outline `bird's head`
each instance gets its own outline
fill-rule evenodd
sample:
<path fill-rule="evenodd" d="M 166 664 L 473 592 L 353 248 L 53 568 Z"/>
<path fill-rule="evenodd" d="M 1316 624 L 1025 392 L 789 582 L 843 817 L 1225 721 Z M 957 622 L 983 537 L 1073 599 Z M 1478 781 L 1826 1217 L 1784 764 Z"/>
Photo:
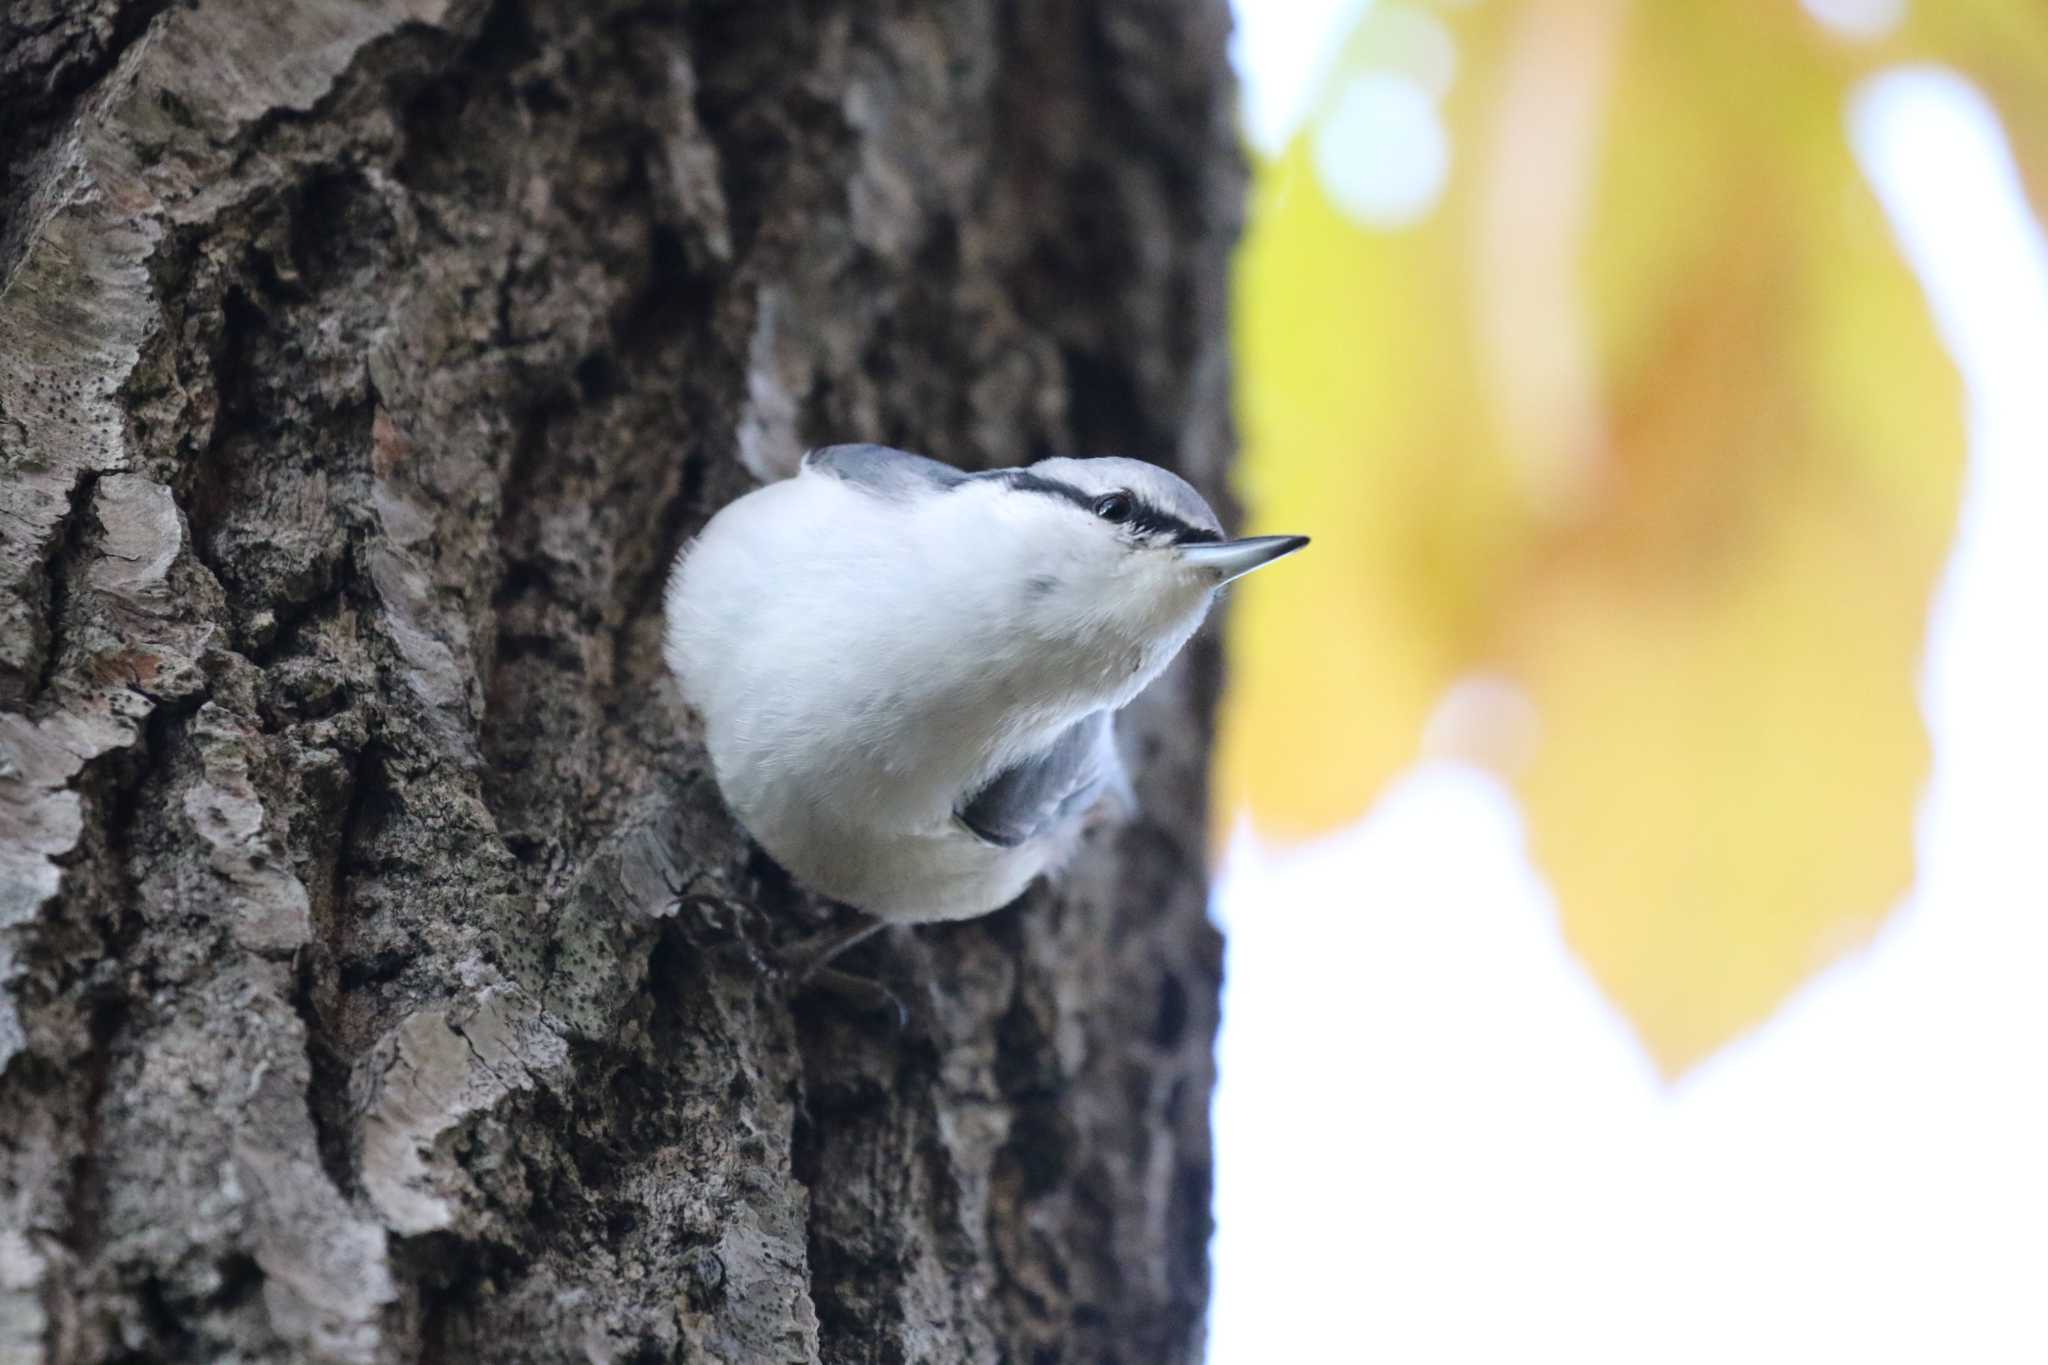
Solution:
<path fill-rule="evenodd" d="M 1135 674 L 1138 687 L 1157 673 L 1201 623 L 1219 587 L 1308 545 L 1304 535 L 1226 539 L 1216 514 L 1194 488 L 1172 472 L 1133 458 L 1050 458 L 1020 470 L 997 471 L 979 477 L 1000 483 L 1006 514 L 1029 522 L 1028 551 L 1021 572 L 1022 611 L 1034 632 L 1044 638 L 1090 641 L 1103 652 L 1106 666 Z"/>

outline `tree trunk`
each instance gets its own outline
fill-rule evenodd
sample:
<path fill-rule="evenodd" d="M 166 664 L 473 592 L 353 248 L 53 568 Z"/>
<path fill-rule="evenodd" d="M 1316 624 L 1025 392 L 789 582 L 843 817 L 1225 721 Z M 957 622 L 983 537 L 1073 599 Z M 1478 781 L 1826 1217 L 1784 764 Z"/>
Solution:
<path fill-rule="evenodd" d="M 1203 770 L 1219 660 L 1209 635 L 1129 715 L 1142 814 L 1098 833 L 1063 883 L 981 922 L 894 931 L 850 959 L 906 1001 L 906 1025 L 786 985 L 762 959 L 828 913 L 754 853 L 723 810 L 659 656 L 659 592 L 676 549 L 715 509 L 817 442 L 880 439 L 973 466 L 1114 451 L 1172 463 L 1216 497 L 1227 452 L 1222 267 L 1239 208 L 1219 0 L 598 4 L 575 0 L 0 0 L 0 1116 L 0 1361 L 1194 1361 L 1200 1354 L 1209 1178 L 1207 1111 L 1221 944 L 1204 917 Z"/>

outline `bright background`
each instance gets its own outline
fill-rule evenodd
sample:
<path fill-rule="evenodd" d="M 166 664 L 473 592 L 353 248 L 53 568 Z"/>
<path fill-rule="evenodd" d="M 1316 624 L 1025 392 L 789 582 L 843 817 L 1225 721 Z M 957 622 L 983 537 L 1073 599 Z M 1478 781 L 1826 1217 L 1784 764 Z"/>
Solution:
<path fill-rule="evenodd" d="M 1660 1068 L 1561 932 L 1555 891 L 1529 852 L 1524 812 L 1511 781 L 1423 746 L 1357 820 L 1319 837 L 1278 841 L 1238 819 L 1214 906 L 1230 937 L 1218 1097 L 1211 1363 L 1573 1360 L 1577 1362 L 2048 1361 L 2048 793 L 2048 254 L 1994 106 L 1958 71 L 1920 62 L 1859 76 L 1840 105 L 1843 133 L 1921 287 L 1965 385 L 1968 445 L 1958 528 L 1931 600 L 1917 688 L 1934 759 L 1917 807 L 1913 882 L 1872 938 L 1810 977 L 1774 1014 L 1695 1064 Z M 1427 106 L 1366 92 L 1325 113 L 1316 161 L 1330 195 L 1384 214 L 1385 233 L 1425 222 L 1456 153 Z M 1297 134 L 1345 34 L 1368 6 L 1357 0 L 1239 0 L 1237 55 L 1252 146 L 1276 158 Z M 1847 42 L 1881 40 L 1906 0 L 1806 0 L 1807 20 Z"/>

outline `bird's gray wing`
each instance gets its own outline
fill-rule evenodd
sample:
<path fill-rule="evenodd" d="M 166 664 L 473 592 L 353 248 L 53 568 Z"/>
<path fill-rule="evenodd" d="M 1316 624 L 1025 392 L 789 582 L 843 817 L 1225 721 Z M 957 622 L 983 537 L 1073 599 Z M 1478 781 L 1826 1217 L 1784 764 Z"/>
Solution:
<path fill-rule="evenodd" d="M 957 818 L 984 841 L 1003 847 L 1014 847 L 1084 813 L 1106 789 L 1128 794 L 1129 786 L 1113 742 L 1112 713 L 1106 710 L 1092 714 L 1069 727 L 1047 749 L 1006 768 L 956 809 Z"/>
<path fill-rule="evenodd" d="M 842 444 L 812 450 L 803 457 L 802 468 L 821 471 L 883 498 L 902 499 L 923 491 L 944 491 L 966 481 L 969 476 L 939 461 L 881 445 L 869 444 Z"/>

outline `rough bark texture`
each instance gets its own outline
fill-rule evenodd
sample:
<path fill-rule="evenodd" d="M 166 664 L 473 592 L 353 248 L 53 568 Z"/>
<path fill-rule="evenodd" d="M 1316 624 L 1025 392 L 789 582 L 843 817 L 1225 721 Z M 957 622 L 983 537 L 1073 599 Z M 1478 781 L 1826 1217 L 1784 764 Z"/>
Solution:
<path fill-rule="evenodd" d="M 550 0 L 0 0 L 0 1190 L 0 1361 L 1189 1361 L 1199 1355 L 1209 1180 L 1206 1119 L 1221 947 L 1203 912 L 1202 766 L 1219 664 L 1207 638 L 1133 712 L 1125 734 L 1144 813 L 1097 838 L 1065 883 L 983 921 L 894 933 L 852 958 L 908 1001 L 906 1028 L 790 992 L 759 959 L 827 913 L 754 855 L 722 810 L 659 657 L 658 593 L 677 546 L 722 503 L 827 439 L 884 439 L 976 466 L 1112 450 L 1175 464 L 1215 497 L 1227 451 L 1221 281 L 1240 190 L 1227 113 L 1223 0 L 1109 0 L 632 4 Z"/>

